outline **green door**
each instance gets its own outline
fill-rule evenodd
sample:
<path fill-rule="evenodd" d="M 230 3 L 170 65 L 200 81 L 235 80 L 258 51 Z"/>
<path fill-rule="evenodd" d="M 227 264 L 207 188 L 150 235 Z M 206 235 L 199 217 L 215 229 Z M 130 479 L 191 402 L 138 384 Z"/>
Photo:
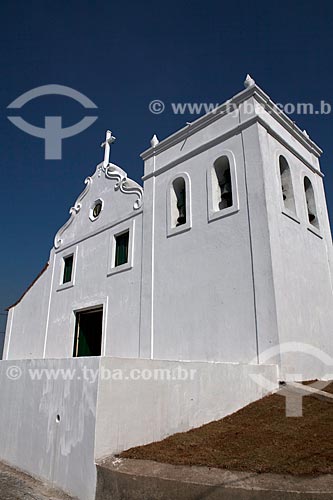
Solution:
<path fill-rule="evenodd" d="M 101 354 L 102 333 L 103 309 L 97 309 L 79 312 L 76 313 L 76 326 L 73 356 L 76 357 L 81 357 L 100 356 Z"/>

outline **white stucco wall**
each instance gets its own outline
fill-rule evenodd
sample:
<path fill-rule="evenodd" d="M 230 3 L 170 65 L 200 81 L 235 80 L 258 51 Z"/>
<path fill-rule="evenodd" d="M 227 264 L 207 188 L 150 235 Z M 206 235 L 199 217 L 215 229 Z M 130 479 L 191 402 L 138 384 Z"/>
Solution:
<path fill-rule="evenodd" d="M 1 401 L 0 424 L 0 459 L 38 478 L 45 480 L 82 500 L 94 500 L 96 474 L 94 462 L 94 442 L 97 390 L 98 378 L 84 380 L 83 367 L 96 372 L 99 365 L 99 358 L 80 358 L 82 359 L 5 361 L 0 361 L 0 395 Z M 30 374 L 38 370 L 42 378 L 38 380 Z M 53 376 L 51 371 L 42 373 L 40 370 L 53 370 Z M 57 423 L 57 415 L 61 417 Z"/>
<path fill-rule="evenodd" d="M 81 500 L 94 500 L 96 477 L 95 462 L 108 455 L 122 451 L 130 447 L 156 441 L 176 432 L 185 431 L 211 421 L 221 418 L 266 395 L 267 390 L 250 377 L 260 374 L 270 382 L 270 390 L 278 389 L 278 367 L 273 365 L 249 365 L 225 363 L 182 362 L 97 357 L 91 358 L 36 360 L 9 360 L 0 362 L 0 394 L 1 400 L 0 425 L 0 459 L 17 468 L 62 489 Z"/>
<path fill-rule="evenodd" d="M 145 161 L 145 199 L 150 201 L 144 212 L 143 291 L 141 325 L 141 355 L 158 359 L 209 360 L 248 362 L 257 356 L 258 348 L 266 348 L 278 341 L 275 300 L 262 160 L 257 125 L 253 124 L 245 130 L 246 137 L 239 133 L 240 114 L 228 115 L 221 114 L 214 122 L 195 132 L 186 139 L 160 151 Z M 238 198 L 239 210 L 224 217 L 209 221 L 207 172 L 212 168 L 214 161 L 224 155 L 233 158 L 236 168 L 237 186 L 234 193 Z M 184 173 L 190 177 L 192 223 L 190 230 L 167 237 L 167 193 L 171 180 Z"/>
<path fill-rule="evenodd" d="M 14 307 L 9 310 L 6 328 L 6 335 L 3 353 L 3 359 L 22 359 L 43 358 L 43 354 L 48 312 L 51 277 L 52 272 L 49 266 L 45 271 L 28 291 L 21 301 Z"/>
<path fill-rule="evenodd" d="M 265 167 L 265 187 L 267 194 L 271 246 L 280 344 L 283 345 L 288 342 L 300 342 L 299 353 L 284 352 L 281 356 L 281 377 L 296 374 L 298 379 L 322 377 L 332 372 L 332 367 L 326 365 L 323 360 L 310 354 L 302 354 L 302 344 L 308 344 L 333 357 L 332 333 L 333 329 L 333 302 L 331 264 L 332 258 L 332 242 L 322 178 L 311 170 L 304 162 L 275 139 L 263 129 L 260 129 L 260 138 Z M 278 157 L 282 154 L 287 160 L 291 171 L 296 210 L 295 220 L 285 215 L 282 201 Z M 303 184 L 305 175 L 311 180 L 315 196 L 320 227 L 319 232 L 309 224 Z M 319 162 L 313 157 L 308 159 L 315 168 L 319 169 Z M 300 155 L 306 156 L 299 144 L 297 150 Z"/>
<path fill-rule="evenodd" d="M 82 207 L 62 236 L 63 242 L 59 248 L 54 251 L 52 265 L 54 276 L 52 286 L 48 329 L 45 350 L 45 357 L 71 357 L 73 352 L 73 343 L 75 327 L 75 311 L 99 305 L 103 305 L 103 324 L 102 355 L 125 356 L 138 357 L 139 337 L 141 264 L 142 210 L 133 208 L 138 197 L 136 193 L 123 193 L 116 185 L 116 179 L 110 179 L 97 169 L 93 177 L 89 191 L 81 202 Z M 131 228 L 132 246 L 132 268 L 110 275 L 112 243 L 112 235 Z M 69 253 L 75 253 L 74 286 L 67 288 L 61 288 L 62 266 L 63 257 Z M 104 205 L 100 216 L 94 222 L 89 219 L 91 208 L 97 199 L 103 200 Z"/>
<path fill-rule="evenodd" d="M 152 228 L 154 253 L 153 268 L 153 307 L 151 351 L 153 357 L 159 359 L 246 361 L 256 356 L 254 305 L 248 220 L 245 199 L 245 185 L 242 154 L 239 137 L 235 137 L 194 157 L 157 176 L 154 185 L 154 195 L 145 185 L 145 196 L 155 198 L 154 223 Z M 207 168 L 225 151 L 232 151 L 237 165 L 237 171 L 240 206 L 240 211 L 232 215 L 207 223 L 207 188 L 206 184 Z M 167 237 L 166 198 L 170 180 L 183 172 L 187 173 L 191 180 L 191 190 L 192 228 L 188 231 Z M 150 239 L 145 232 L 143 258 L 150 258 L 145 246 L 150 244 Z M 239 314 L 239 303 L 242 303 L 242 314 Z M 150 218 L 151 214 L 145 212 L 144 217 Z"/>
<path fill-rule="evenodd" d="M 55 254 L 53 263 L 55 280 L 53 281 L 49 325 L 46 342 L 45 357 L 71 357 L 73 353 L 73 343 L 75 327 L 75 316 L 74 312 L 99 305 L 103 305 L 103 326 L 102 355 L 138 356 L 139 333 L 141 262 L 141 215 L 139 214 L 133 222 L 135 227 L 134 236 L 135 265 L 130 269 L 118 274 L 108 275 L 108 261 L 110 257 L 111 241 L 111 233 L 114 227 L 79 243 L 77 247 L 77 264 L 75 282 L 73 287 L 59 290 L 59 280 L 62 270 L 62 251 Z M 70 245 L 66 250 L 71 250 Z"/>
<path fill-rule="evenodd" d="M 102 358 L 101 365 L 97 411 L 95 458 L 98 460 L 108 455 L 122 451 L 131 447 L 157 441 L 177 432 L 185 431 L 223 417 L 266 395 L 268 391 L 256 383 L 249 375 L 260 374 L 272 382 L 272 387 L 278 388 L 278 370 L 276 365 L 249 365 L 225 363 L 175 362 L 168 361 L 120 359 Z M 164 380 L 154 374 L 154 370 L 164 370 Z M 168 380 L 165 370 L 169 370 L 169 374 L 174 379 Z"/>

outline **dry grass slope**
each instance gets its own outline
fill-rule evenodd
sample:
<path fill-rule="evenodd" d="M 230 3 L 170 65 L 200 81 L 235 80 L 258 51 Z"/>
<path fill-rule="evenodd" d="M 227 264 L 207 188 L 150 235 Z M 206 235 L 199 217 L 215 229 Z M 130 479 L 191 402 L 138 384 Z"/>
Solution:
<path fill-rule="evenodd" d="M 175 434 L 162 441 L 124 451 L 120 456 L 125 458 L 153 460 L 176 465 L 197 465 L 234 470 L 281 473 L 297 475 L 317 475 L 325 473 L 333 473 L 333 403 L 321 401 L 310 396 L 303 398 L 303 417 L 285 417 L 285 398 L 277 394 L 264 398 L 219 421 L 215 421 L 184 433 Z M 323 391 L 333 393 L 333 383 Z"/>

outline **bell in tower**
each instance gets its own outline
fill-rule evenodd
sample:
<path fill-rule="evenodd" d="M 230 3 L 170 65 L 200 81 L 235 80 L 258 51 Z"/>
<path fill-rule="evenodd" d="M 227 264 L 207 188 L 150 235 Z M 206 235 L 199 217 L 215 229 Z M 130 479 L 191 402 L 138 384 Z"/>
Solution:
<path fill-rule="evenodd" d="M 181 191 L 180 191 L 178 195 L 177 202 L 177 207 L 179 214 L 178 219 L 177 217 L 177 222 L 176 226 L 179 226 L 186 223 L 186 212 L 185 193 L 185 189 Z"/>
<path fill-rule="evenodd" d="M 231 182 L 230 169 L 226 169 L 223 175 L 219 181 L 219 185 L 221 194 L 221 200 L 219 204 L 219 206 L 220 210 L 232 206 L 232 187 Z"/>

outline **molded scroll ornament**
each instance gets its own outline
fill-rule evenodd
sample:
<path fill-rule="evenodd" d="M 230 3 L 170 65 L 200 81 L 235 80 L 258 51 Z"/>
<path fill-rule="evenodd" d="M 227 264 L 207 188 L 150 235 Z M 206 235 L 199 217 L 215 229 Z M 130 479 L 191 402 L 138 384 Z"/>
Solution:
<path fill-rule="evenodd" d="M 69 212 L 71 216 L 69 220 L 63 225 L 57 233 L 54 240 L 54 245 L 55 249 L 59 248 L 63 242 L 61 237 L 65 230 L 70 226 L 73 221 L 75 217 L 82 208 L 82 201 L 85 197 L 90 189 L 92 182 L 92 178 L 88 176 L 85 180 L 86 187 L 76 201 L 73 207 L 70 208 Z"/>
<path fill-rule="evenodd" d="M 125 194 L 136 194 L 137 198 L 133 206 L 133 210 L 137 210 L 142 207 L 143 199 L 143 188 L 138 184 L 134 181 L 128 178 L 126 172 L 116 165 L 111 163 L 109 163 L 105 168 L 103 164 L 101 164 L 97 167 L 99 172 L 98 174 L 99 178 L 101 174 L 104 171 L 106 178 L 117 181 L 114 187 L 115 191 L 118 190 Z"/>

